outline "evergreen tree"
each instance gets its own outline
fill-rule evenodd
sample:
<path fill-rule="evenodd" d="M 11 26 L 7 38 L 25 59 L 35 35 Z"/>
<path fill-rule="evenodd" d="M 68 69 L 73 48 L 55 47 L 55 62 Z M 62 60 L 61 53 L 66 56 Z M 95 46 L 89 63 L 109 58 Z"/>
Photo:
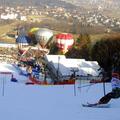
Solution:
<path fill-rule="evenodd" d="M 102 68 L 104 68 L 104 70 L 110 74 L 112 71 L 119 72 L 120 72 L 120 36 L 113 36 L 105 38 L 104 38 L 101 40 L 97 42 L 96 43 L 92 49 L 91 54 L 92 60 L 93 60 L 97 61 Z"/>
<path fill-rule="evenodd" d="M 90 36 L 87 34 L 80 34 L 75 43 L 73 47 L 66 53 L 66 57 L 75 58 L 85 58 L 83 59 L 89 60 L 90 59 L 90 55 L 91 43 Z"/>

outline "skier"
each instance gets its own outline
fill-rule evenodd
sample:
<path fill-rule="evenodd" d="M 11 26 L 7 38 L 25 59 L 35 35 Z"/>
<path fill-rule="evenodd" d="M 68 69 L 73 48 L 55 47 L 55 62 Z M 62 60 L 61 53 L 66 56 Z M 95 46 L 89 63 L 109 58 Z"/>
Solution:
<path fill-rule="evenodd" d="M 34 64 L 33 68 L 32 69 L 32 73 L 33 77 L 37 78 L 38 80 L 39 78 L 40 73 L 39 75 L 40 72 L 40 65 L 38 64 Z"/>
<path fill-rule="evenodd" d="M 106 104 L 112 99 L 119 98 L 120 96 L 120 77 L 119 73 L 112 73 L 111 86 L 112 84 L 112 91 L 108 93 L 100 99 L 97 103 L 93 104 L 90 104 L 88 105 L 89 107 L 92 106 L 90 107 L 102 104 Z M 101 82 L 103 82 L 102 80 Z"/>

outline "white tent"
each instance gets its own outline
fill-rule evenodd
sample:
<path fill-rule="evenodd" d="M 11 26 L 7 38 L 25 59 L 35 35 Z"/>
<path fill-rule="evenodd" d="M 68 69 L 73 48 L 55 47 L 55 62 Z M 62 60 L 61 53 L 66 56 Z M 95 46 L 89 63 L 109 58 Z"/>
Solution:
<path fill-rule="evenodd" d="M 76 75 L 81 76 L 97 76 L 99 75 L 99 71 L 98 70 L 100 67 L 96 61 L 87 61 L 84 59 L 69 59 L 67 58 L 63 55 L 47 55 L 45 56 L 46 60 L 47 62 L 48 60 L 48 66 L 50 63 L 53 67 L 52 68 L 56 70 L 52 70 L 54 71 L 57 70 L 55 71 L 59 71 L 59 73 L 63 76 L 69 76 L 73 73 L 72 70 L 76 70 L 77 71 L 78 69 L 78 72 L 76 72 Z"/>

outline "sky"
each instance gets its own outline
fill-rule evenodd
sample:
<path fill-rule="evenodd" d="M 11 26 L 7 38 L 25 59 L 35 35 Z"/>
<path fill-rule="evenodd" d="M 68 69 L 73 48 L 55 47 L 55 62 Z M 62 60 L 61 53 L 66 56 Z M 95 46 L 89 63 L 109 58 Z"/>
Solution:
<path fill-rule="evenodd" d="M 103 84 L 96 84 L 89 87 L 81 87 L 90 83 L 85 83 L 82 81 L 77 80 L 75 85 L 26 85 L 24 84 L 26 80 L 24 78 L 23 82 L 19 82 L 22 81 L 22 75 L 21 78 L 18 82 L 11 82 L 10 79 L 10 75 L 5 75 L 0 73 L 0 119 L 3 120 L 120 120 L 120 113 L 119 115 L 120 107 L 120 99 L 111 100 L 110 103 L 110 108 L 92 108 L 82 107 L 82 104 L 88 102 L 93 103 L 99 100 L 103 95 Z M 9 64 L 1 64 L 2 69 L 3 67 L 4 73 L 6 67 L 10 69 L 14 70 L 14 77 L 20 78 L 19 74 L 17 74 L 18 70 L 12 67 L 11 68 Z M 106 93 L 110 91 L 111 91 L 111 87 L 110 83 L 106 83 Z"/>

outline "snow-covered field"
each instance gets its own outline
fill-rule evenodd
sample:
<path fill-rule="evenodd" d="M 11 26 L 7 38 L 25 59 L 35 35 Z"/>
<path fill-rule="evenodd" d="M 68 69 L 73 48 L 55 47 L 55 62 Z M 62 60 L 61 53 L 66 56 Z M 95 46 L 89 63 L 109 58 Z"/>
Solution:
<path fill-rule="evenodd" d="M 14 82 L 10 82 L 10 80 L 4 79 L 4 87 L 3 84 L 3 77 L 0 82 L 0 119 L 3 120 L 120 120 L 120 99 L 112 100 L 111 100 L 110 104 L 111 104 L 110 108 L 88 108 L 82 107 L 81 103 L 85 103 L 88 101 L 92 103 L 96 102 L 99 98 L 103 96 L 103 84 L 99 84 L 93 85 L 90 87 L 84 87 L 81 89 L 77 87 L 80 87 L 79 82 L 76 82 L 76 85 L 58 85 L 54 86 L 52 85 L 48 86 L 28 85 L 23 84 Z M 111 88 L 110 84 L 106 84 L 106 92 L 110 92 Z M 14 74 L 15 76 L 15 71 Z"/>

